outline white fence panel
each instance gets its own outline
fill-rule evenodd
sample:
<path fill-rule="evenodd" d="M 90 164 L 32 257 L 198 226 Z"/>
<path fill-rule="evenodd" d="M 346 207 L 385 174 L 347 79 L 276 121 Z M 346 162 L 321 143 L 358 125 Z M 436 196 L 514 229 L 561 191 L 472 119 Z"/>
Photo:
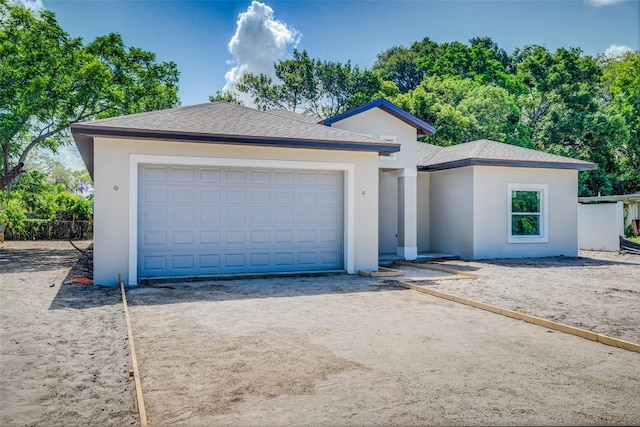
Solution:
<path fill-rule="evenodd" d="M 611 251 L 619 251 L 619 236 L 624 234 L 624 211 L 622 202 L 614 203 L 584 204 L 579 204 L 578 215 L 579 245 L 579 249 L 586 250 Z"/>

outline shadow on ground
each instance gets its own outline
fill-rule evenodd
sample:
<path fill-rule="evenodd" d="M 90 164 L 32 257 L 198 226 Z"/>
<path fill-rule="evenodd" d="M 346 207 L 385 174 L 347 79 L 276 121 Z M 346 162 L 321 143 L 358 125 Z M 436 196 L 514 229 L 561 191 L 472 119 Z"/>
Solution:
<path fill-rule="evenodd" d="M 63 309 L 84 309 L 102 306 L 119 304 L 122 300 L 119 288 L 114 286 L 110 287 L 88 284 L 75 284 L 71 281 L 75 278 L 80 278 L 91 279 L 93 276 L 93 246 L 91 245 L 84 251 L 73 265 L 70 271 L 60 285 L 57 293 L 49 308 L 50 310 Z"/>
<path fill-rule="evenodd" d="M 224 301 L 271 298 L 287 298 L 318 295 L 389 291 L 406 291 L 406 289 L 397 285 L 393 280 L 379 280 L 344 274 L 334 274 L 322 276 L 291 276 L 280 278 L 254 278 L 238 280 L 219 280 L 203 282 L 180 282 L 128 287 L 126 292 L 129 305 L 134 306 L 170 304 L 206 301 Z"/>
<path fill-rule="evenodd" d="M 73 266 L 77 259 L 78 253 L 70 244 L 69 246 L 70 250 L 58 249 L 36 249 L 32 248 L 26 249 L 12 249 L 0 248 L 0 271 L 7 273 L 23 273 L 52 270 Z"/>
<path fill-rule="evenodd" d="M 506 267 L 529 268 L 534 268 L 567 267 L 571 268 L 580 267 L 588 267 L 624 265 L 636 265 L 640 266 L 640 255 L 637 262 L 621 261 L 615 261 L 591 258 L 587 257 L 566 257 L 560 256 L 558 257 L 532 258 L 522 258 L 482 260 L 476 262 Z"/>

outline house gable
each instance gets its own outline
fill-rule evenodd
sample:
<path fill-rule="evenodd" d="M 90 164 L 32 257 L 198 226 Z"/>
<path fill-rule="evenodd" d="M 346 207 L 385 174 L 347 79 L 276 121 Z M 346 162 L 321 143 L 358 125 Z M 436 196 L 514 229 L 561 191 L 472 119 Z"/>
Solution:
<path fill-rule="evenodd" d="M 350 117 L 358 115 L 366 111 L 378 108 L 393 116 L 411 126 L 415 128 L 419 136 L 431 135 L 435 133 L 435 128 L 429 124 L 400 108 L 383 98 L 380 98 L 369 103 L 341 114 L 335 116 L 324 120 L 323 123 L 328 126 L 332 126 L 336 123 L 346 119 Z"/>
<path fill-rule="evenodd" d="M 331 127 L 344 130 L 389 142 L 397 143 L 401 146 L 399 152 L 393 153 L 380 157 L 379 162 L 380 168 L 395 169 L 416 168 L 416 148 L 415 144 L 417 138 L 416 129 L 412 126 L 381 109 L 376 108 L 362 111 L 358 114 L 349 116 L 339 121 L 334 122 Z"/>

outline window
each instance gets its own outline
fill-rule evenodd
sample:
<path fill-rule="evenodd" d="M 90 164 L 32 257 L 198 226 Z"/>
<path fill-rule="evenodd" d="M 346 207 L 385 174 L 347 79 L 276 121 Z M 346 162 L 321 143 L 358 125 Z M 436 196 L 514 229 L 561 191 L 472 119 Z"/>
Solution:
<path fill-rule="evenodd" d="M 547 184 L 508 184 L 508 201 L 509 205 L 508 226 L 508 243 L 539 243 L 548 241 L 547 232 Z"/>

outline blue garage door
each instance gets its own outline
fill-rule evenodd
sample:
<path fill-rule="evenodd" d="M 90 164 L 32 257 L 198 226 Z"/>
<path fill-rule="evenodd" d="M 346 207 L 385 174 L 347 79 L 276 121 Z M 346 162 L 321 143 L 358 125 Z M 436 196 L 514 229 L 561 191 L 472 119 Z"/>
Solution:
<path fill-rule="evenodd" d="M 168 165 L 141 165 L 139 169 L 138 244 L 138 273 L 140 278 L 182 276 L 186 277 L 223 274 L 339 270 L 343 269 L 344 221 L 344 204 L 343 175 L 342 171 L 330 171 L 216 167 L 200 167 Z"/>

